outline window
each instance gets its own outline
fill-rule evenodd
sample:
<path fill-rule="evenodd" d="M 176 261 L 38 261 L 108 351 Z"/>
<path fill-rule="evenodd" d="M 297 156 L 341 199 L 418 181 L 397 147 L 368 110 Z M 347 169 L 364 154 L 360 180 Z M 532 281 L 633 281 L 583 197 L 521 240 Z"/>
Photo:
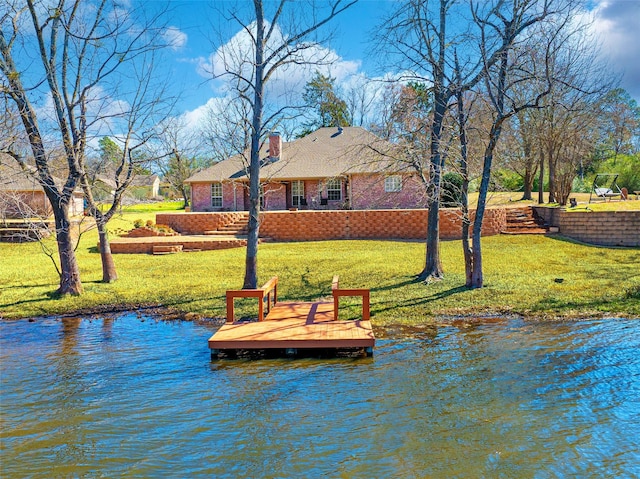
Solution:
<path fill-rule="evenodd" d="M 211 188 L 211 201 L 212 207 L 217 208 L 222 208 L 223 204 L 222 197 L 222 183 L 216 182 L 217 183 L 212 183 Z"/>
<path fill-rule="evenodd" d="M 326 184 L 327 194 L 327 199 L 331 201 L 338 201 L 342 199 L 342 181 L 339 179 L 329 179 Z"/>
<path fill-rule="evenodd" d="M 299 180 L 292 182 L 291 186 L 292 202 L 292 206 L 296 207 L 300 206 L 304 204 L 305 195 L 304 190 L 304 182 Z"/>
<path fill-rule="evenodd" d="M 402 187 L 402 179 L 400 175 L 393 175 L 385 177 L 385 185 L 384 183 L 385 192 L 397 192 L 401 191 Z"/>

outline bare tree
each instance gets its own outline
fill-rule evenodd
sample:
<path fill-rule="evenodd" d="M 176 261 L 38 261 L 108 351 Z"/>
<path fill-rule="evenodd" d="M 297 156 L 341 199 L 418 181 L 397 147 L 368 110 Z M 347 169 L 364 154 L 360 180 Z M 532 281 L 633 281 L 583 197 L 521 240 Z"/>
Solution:
<path fill-rule="evenodd" d="M 214 71 L 214 75 L 226 77 L 231 82 L 234 99 L 243 105 L 236 110 L 247 114 L 238 119 L 241 124 L 240 131 L 248 133 L 247 171 L 249 178 L 249 224 L 244 283 L 243 288 L 257 288 L 257 263 L 260 203 L 260 150 L 262 143 L 290 105 L 273 108 L 265 104 L 268 83 L 278 74 L 295 65 L 313 64 L 318 65 L 325 64 L 330 59 L 317 48 L 320 39 L 312 37 L 332 19 L 353 4 L 356 0 L 334 0 L 321 4 L 327 8 L 320 8 L 319 4 L 311 1 L 306 5 L 295 4 L 282 0 L 276 2 L 267 17 L 270 4 L 261 0 L 254 0 L 252 12 L 248 14 L 239 10 L 230 11 L 227 20 L 238 25 L 250 41 L 250 49 L 247 53 L 240 48 L 223 50 L 221 56 L 223 71 L 218 73 Z M 291 29 L 285 33 L 280 28 L 285 24 Z M 237 151 L 242 154 L 246 152 L 244 148 Z"/>
<path fill-rule="evenodd" d="M 102 282 L 109 283 L 115 281 L 118 277 L 110 246 L 107 224 L 119 209 L 124 195 L 138 173 L 151 163 L 155 163 L 162 156 L 155 156 L 146 146 L 155 139 L 158 132 L 153 127 L 169 114 L 171 102 L 163 87 L 151 91 L 154 68 L 153 55 L 147 61 L 143 61 L 141 70 L 136 70 L 135 93 L 131 98 L 126 109 L 119 116 L 124 120 L 123 131 L 116 137 L 123 147 L 117 146 L 108 172 L 103 173 L 113 186 L 110 203 L 105 210 L 105 202 L 99 203 L 94 196 L 96 181 L 91 181 L 85 157 L 80 158 L 79 164 L 82 168 L 80 183 L 85 199 L 88 212 L 95 220 L 98 231 L 103 275 Z"/>
<path fill-rule="evenodd" d="M 550 46 L 554 50 L 554 55 L 548 55 L 544 60 L 549 76 L 553 80 L 548 93 L 541 103 L 542 108 L 532 113 L 535 134 L 539 159 L 539 202 L 543 204 L 542 188 L 546 165 L 549 183 L 549 202 L 565 204 L 571 191 L 571 185 L 580 170 L 586 167 L 595 150 L 599 135 L 597 131 L 605 118 L 598 109 L 603 97 L 612 87 L 616 80 L 612 73 L 598 57 L 598 50 L 594 40 L 587 35 L 586 26 L 571 24 L 555 38 Z"/>
<path fill-rule="evenodd" d="M 481 231 L 489 187 L 494 154 L 505 123 L 524 111 L 542 109 L 545 101 L 552 100 L 556 90 L 565 88 L 580 95 L 593 93 L 591 79 L 596 69 L 592 62 L 591 72 L 584 68 L 585 39 L 581 28 L 575 24 L 575 5 L 570 2 L 518 0 L 498 6 L 496 10 L 483 15 L 483 2 L 474 9 L 474 19 L 481 29 L 483 43 L 495 36 L 498 42 L 507 43 L 510 47 L 500 55 L 498 63 L 485 63 L 484 93 L 491 108 L 493 117 L 483 156 L 484 163 L 472 236 L 471 288 L 483 287 Z M 575 142 L 565 152 L 566 156 L 576 157 L 575 152 L 579 148 Z M 543 44 L 538 40 L 532 42 L 532 38 L 545 40 Z M 527 84 L 528 88 L 523 90 L 521 86 Z M 521 38 L 518 32 L 525 33 Z"/>
<path fill-rule="evenodd" d="M 139 65 L 140 56 L 158 47 L 156 41 L 163 28 L 155 26 L 158 16 L 148 19 L 136 18 L 118 3 L 111 0 L 59 0 L 54 7 L 37 0 L 28 0 L 24 3 L 17 1 L 6 2 L 1 12 L 0 51 L 0 92 L 14 102 L 27 137 L 40 182 L 52 206 L 56 227 L 56 235 L 61 273 L 58 294 L 80 294 L 83 290 L 71 235 L 69 207 L 75 189 L 83 183 L 84 167 L 88 141 L 105 125 L 116 121 L 126 109 L 128 85 L 121 71 Z M 53 180 L 51 151 L 59 144 L 63 150 L 66 166 L 64 185 L 58 186 Z M 26 165 L 27 155 L 11 148 L 9 152 L 21 165 Z M 49 103 L 39 104 L 44 97 Z M 134 86 L 132 97 L 138 92 Z"/>
<path fill-rule="evenodd" d="M 405 0 L 386 22 L 380 40 L 385 50 L 391 51 L 399 66 L 409 72 L 408 76 L 428 85 L 433 111 L 428 127 L 430 144 L 429 151 L 429 180 L 427 190 L 429 208 L 425 266 L 417 278 L 424 280 L 441 278 L 443 273 L 439 247 L 439 217 L 441 181 L 445 163 L 447 142 L 444 128 L 448 110 L 458 91 L 467 92 L 484 78 L 487 69 L 496 64 L 526 27 L 526 19 L 515 18 L 508 35 L 501 37 L 492 36 L 484 41 L 478 23 L 462 21 L 465 17 L 470 21 L 475 7 L 455 0 Z M 502 22 L 501 11 L 504 3 L 519 5 L 526 2 L 509 2 L 495 1 L 486 3 L 484 14 L 487 21 Z M 454 52 L 464 52 L 464 57 L 459 59 L 459 73 L 455 72 Z M 468 29 L 459 27 L 468 24 Z"/>
<path fill-rule="evenodd" d="M 157 164 L 161 171 L 165 180 L 170 184 L 173 189 L 181 194 L 185 208 L 189 207 L 189 187 L 184 181 L 200 169 L 210 165 L 212 159 L 202 159 L 205 144 L 210 142 L 213 137 L 213 131 L 201 130 L 190 128 L 183 117 L 171 117 L 159 124 L 158 132 L 159 140 L 153 150 L 153 155 L 161 159 Z M 217 126 L 217 122 L 210 123 Z"/>

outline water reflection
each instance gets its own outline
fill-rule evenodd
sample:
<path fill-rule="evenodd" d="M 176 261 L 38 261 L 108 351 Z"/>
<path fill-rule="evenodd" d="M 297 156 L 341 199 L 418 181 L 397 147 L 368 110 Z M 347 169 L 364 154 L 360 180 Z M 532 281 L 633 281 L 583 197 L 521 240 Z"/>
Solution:
<path fill-rule="evenodd" d="M 518 320 L 486 325 L 427 328 L 409 337 L 380 340 L 373 359 L 224 361 L 210 362 L 206 341 L 214 327 L 182 322 L 168 323 L 125 316 L 112 320 L 75 319 L 0 323 L 2 450 L 2 477 L 565 477 L 640 477 L 640 321 L 616 320 L 554 324 L 531 324 Z"/>

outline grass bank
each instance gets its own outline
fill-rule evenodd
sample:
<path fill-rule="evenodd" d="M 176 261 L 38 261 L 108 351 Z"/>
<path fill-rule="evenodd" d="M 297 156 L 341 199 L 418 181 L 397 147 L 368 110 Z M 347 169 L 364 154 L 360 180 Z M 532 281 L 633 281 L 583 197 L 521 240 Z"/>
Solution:
<path fill-rule="evenodd" d="M 259 256 L 259 273 L 262 283 L 274 274 L 280 277 L 279 297 L 284 300 L 308 300 L 330 295 L 330 282 L 333 274 L 339 274 L 344 287 L 366 287 L 372 289 L 372 319 L 377 325 L 427 323 L 442 317 L 515 314 L 541 318 L 614 315 L 640 318 L 640 249 L 616 249 L 580 245 L 558 238 L 535 236 L 494 236 L 483 240 L 485 288 L 470 291 L 464 288 L 464 267 L 459 241 L 442 242 L 442 256 L 446 275 L 444 280 L 426 285 L 413 280 L 424 264 L 424 243 L 393 241 L 337 241 L 294 243 L 269 243 L 261 245 Z M 100 258 L 96 248 L 97 233 L 90 231 L 83 235 L 77 251 L 85 292 L 81 297 L 52 298 L 59 281 L 55 270 L 39 244 L 0 244 L 0 317 L 12 318 L 65 314 L 93 310 L 136 309 L 142 306 L 161 306 L 183 314 L 192 313 L 204 317 L 224 316 L 224 292 L 241 287 L 244 268 L 244 249 L 238 249 L 158 256 L 144 255 L 114 255 L 120 279 L 113 284 L 102 284 Z M 124 213 L 110 224 L 112 231 L 130 229 L 136 219 L 154 219 L 156 211 L 143 209 Z M 248 303 L 239 305 L 241 314 L 250 314 L 254 308 Z M 346 316 L 357 314 L 355 303 L 347 307 Z"/>

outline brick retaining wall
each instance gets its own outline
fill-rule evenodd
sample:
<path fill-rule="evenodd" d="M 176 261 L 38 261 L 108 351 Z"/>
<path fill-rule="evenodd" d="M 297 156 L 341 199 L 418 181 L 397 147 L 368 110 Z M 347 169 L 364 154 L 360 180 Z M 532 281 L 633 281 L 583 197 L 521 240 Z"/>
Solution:
<path fill-rule="evenodd" d="M 248 214 L 245 212 L 240 212 L 192 213 L 160 213 L 156 214 L 156 224 L 168 225 L 174 230 L 182 234 L 189 235 L 197 235 L 204 234 L 205 231 L 213 231 L 239 220 Z"/>
<path fill-rule="evenodd" d="M 153 240 L 157 238 L 148 238 L 147 241 L 129 241 L 125 238 L 121 239 L 117 238 L 113 239 L 110 243 L 112 253 L 117 254 L 149 254 L 153 253 L 154 246 L 182 246 L 182 251 L 195 250 L 215 250 L 242 247 L 246 246 L 246 240 L 242 239 L 226 239 L 223 241 L 217 241 L 207 238 L 199 239 L 188 236 L 183 237 L 179 236 L 173 236 L 170 241 L 163 241 L 161 243 Z M 100 243 L 98 243 L 98 249 L 100 249 Z"/>
<path fill-rule="evenodd" d="M 260 236 L 270 238 L 277 241 L 294 241 L 348 239 L 426 239 L 428 209 L 394 209 L 392 210 L 336 210 L 314 211 L 270 211 L 261 214 Z M 216 229 L 234 221 L 234 216 L 243 213 L 158 213 L 156 223 L 165 224 L 184 234 L 201 234 L 206 230 Z M 461 220 L 459 211 L 445 209 L 440 211 L 440 238 L 447 240 L 461 238 Z M 486 209 L 483 225 L 483 236 L 498 234 L 505 229 L 506 221 L 505 209 L 500 208 Z"/>
<path fill-rule="evenodd" d="M 573 212 L 559 211 L 559 233 L 582 242 L 606 246 L 615 246 L 636 247 L 640 246 L 640 212 L 636 211 L 601 212 Z"/>
<path fill-rule="evenodd" d="M 543 206 L 533 206 L 537 213 L 551 226 L 557 227 L 560 234 L 579 241 L 596 245 L 635 247 L 640 246 L 640 211 L 621 211 L 605 212 L 581 211 L 567 212 L 563 208 Z"/>

